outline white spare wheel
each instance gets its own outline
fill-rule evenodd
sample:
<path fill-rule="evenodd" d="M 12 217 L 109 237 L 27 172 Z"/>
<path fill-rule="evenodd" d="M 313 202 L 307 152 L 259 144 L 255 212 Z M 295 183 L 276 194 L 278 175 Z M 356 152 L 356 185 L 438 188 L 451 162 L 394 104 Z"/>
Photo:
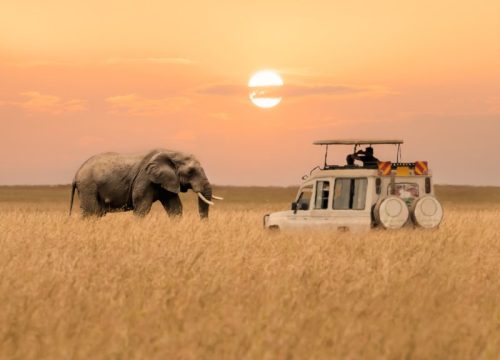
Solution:
<path fill-rule="evenodd" d="M 376 204 L 374 210 L 374 214 L 376 222 L 381 225 L 387 229 L 397 229 L 403 227 L 408 220 L 409 216 L 409 211 L 407 206 L 405 202 L 400 198 L 396 196 L 389 196 L 380 200 Z"/>
<path fill-rule="evenodd" d="M 415 201 L 412 207 L 411 215 L 412 219 L 415 224 L 425 228 L 434 228 L 438 226 L 441 222 L 443 217 L 443 210 L 441 205 L 439 201 L 433 196 L 428 195 L 420 198 Z"/>

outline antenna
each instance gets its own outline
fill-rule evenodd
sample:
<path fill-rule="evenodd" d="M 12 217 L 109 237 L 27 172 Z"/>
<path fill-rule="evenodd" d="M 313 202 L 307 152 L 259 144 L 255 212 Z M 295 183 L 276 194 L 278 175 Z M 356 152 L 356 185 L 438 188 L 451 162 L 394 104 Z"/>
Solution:
<path fill-rule="evenodd" d="M 326 148 L 324 162 L 324 168 L 328 167 L 327 166 L 327 162 L 328 150 L 328 144 L 326 144 Z"/>

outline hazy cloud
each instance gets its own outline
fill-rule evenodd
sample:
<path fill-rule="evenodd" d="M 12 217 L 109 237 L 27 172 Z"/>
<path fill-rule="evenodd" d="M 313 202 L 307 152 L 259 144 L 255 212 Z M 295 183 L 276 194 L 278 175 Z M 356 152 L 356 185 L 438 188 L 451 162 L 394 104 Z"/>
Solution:
<path fill-rule="evenodd" d="M 308 77 L 317 76 L 318 74 L 313 68 L 309 67 L 287 67 L 285 68 L 276 69 L 280 74 L 289 76 Z"/>
<path fill-rule="evenodd" d="M 115 58 L 110 58 L 103 60 L 97 60 L 98 63 L 113 64 L 159 64 L 182 65 L 191 65 L 196 64 L 196 61 L 187 58 L 179 57 L 149 57 L 137 58 L 117 57 Z M 30 60 L 7 61 L 3 64 L 10 66 L 25 68 L 38 67 L 60 67 L 77 66 L 93 64 L 92 61 L 77 60 L 69 61 L 62 61 L 42 59 L 34 59 Z"/>
<path fill-rule="evenodd" d="M 216 84 L 214 85 L 210 85 L 199 89 L 198 92 L 202 94 L 211 95 L 232 96 L 236 96 L 247 95 L 249 91 L 248 87 L 242 85 L 220 84 Z"/>
<path fill-rule="evenodd" d="M 110 113 L 121 113 L 123 112 L 133 116 L 160 116 L 165 114 L 178 111 L 190 103 L 189 99 L 185 97 L 146 98 L 135 94 L 128 94 L 124 95 L 119 95 L 106 98 L 106 101 L 110 107 Z"/>
<path fill-rule="evenodd" d="M 6 63 L 6 65 L 20 68 L 47 67 L 75 66 L 76 62 L 75 61 L 69 62 L 57 61 L 53 60 L 33 59 L 31 60 L 27 60 L 11 61 Z"/>
<path fill-rule="evenodd" d="M 146 58 L 111 58 L 106 60 L 106 63 L 111 64 L 121 64 L 119 63 L 128 64 L 142 63 L 163 64 L 189 65 L 195 64 L 195 61 L 186 58 L 178 57 L 148 57 Z"/>
<path fill-rule="evenodd" d="M 0 106 L 10 106 L 22 109 L 27 112 L 38 112 L 54 114 L 58 114 L 76 112 L 86 110 L 87 101 L 82 99 L 73 99 L 65 100 L 58 96 L 45 94 L 35 91 L 21 92 L 20 95 L 25 99 L 21 101 L 6 101 L 0 102 Z"/>
<path fill-rule="evenodd" d="M 231 118 L 229 113 L 223 112 L 219 112 L 217 113 L 213 113 L 209 114 L 209 117 L 216 120 L 225 121 L 229 120 Z"/>
<path fill-rule="evenodd" d="M 318 85 L 314 86 L 294 85 L 289 85 L 284 87 L 284 95 L 289 96 L 296 96 L 325 95 L 331 95 L 355 93 L 365 92 L 369 89 L 350 86 L 338 85 Z"/>
<path fill-rule="evenodd" d="M 365 88 L 341 85 L 312 85 L 286 84 L 282 86 L 260 87 L 255 87 L 250 89 L 246 86 L 242 85 L 226 84 L 216 84 L 207 86 L 198 90 L 199 93 L 207 95 L 232 96 L 246 96 L 250 91 L 255 92 L 257 97 L 299 97 L 319 95 L 328 96 L 347 94 L 354 94 L 371 91 L 369 88 Z"/>

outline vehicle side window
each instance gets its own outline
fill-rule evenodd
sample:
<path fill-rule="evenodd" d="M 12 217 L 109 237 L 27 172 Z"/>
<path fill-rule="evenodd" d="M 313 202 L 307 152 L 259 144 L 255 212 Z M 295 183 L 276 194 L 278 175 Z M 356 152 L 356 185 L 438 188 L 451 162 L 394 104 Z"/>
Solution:
<path fill-rule="evenodd" d="M 316 185 L 315 205 L 314 206 L 315 209 L 327 209 L 328 207 L 329 191 L 330 186 L 330 182 L 328 181 L 318 181 Z"/>
<path fill-rule="evenodd" d="M 335 181 L 334 197 L 333 202 L 333 209 L 340 210 L 362 210 L 365 208 L 365 204 L 367 188 L 367 178 L 337 178 Z"/>
<path fill-rule="evenodd" d="M 298 198 L 297 203 L 297 209 L 300 210 L 308 210 L 309 208 L 310 201 L 312 197 L 312 186 L 308 186 L 303 188 Z"/>

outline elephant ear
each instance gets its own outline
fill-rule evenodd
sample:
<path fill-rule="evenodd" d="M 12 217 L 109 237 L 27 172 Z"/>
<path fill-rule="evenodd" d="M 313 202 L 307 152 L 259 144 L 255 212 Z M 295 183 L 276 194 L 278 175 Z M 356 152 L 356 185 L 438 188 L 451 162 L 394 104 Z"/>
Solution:
<path fill-rule="evenodd" d="M 158 184 L 161 184 L 162 187 L 171 192 L 176 193 L 180 192 L 180 181 L 174 163 L 170 157 L 168 153 L 159 153 L 154 155 L 151 159 L 146 165 L 145 169 L 151 181 Z"/>

